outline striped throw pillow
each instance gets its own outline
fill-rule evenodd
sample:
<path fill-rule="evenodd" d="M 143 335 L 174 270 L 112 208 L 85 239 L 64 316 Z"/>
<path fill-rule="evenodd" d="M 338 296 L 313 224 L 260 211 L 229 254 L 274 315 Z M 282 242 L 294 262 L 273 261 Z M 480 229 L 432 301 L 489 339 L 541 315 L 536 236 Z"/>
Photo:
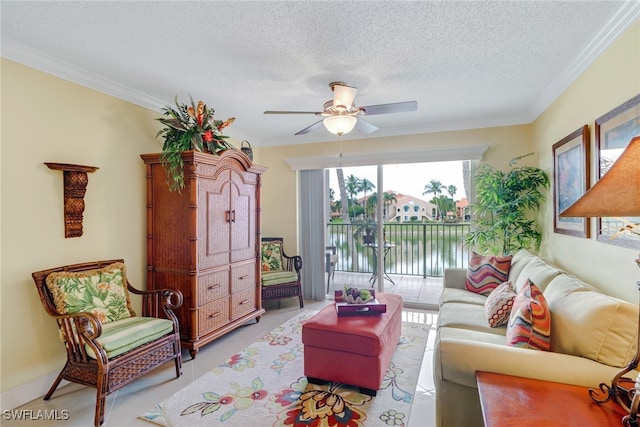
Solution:
<path fill-rule="evenodd" d="M 528 279 L 526 284 L 516 296 L 507 326 L 507 331 L 506 335 L 507 345 L 517 347 L 542 350 L 546 351 L 550 350 L 551 344 L 550 334 L 551 328 L 551 315 L 545 298 L 537 286 Z"/>
<path fill-rule="evenodd" d="M 476 293 L 484 295 L 488 295 L 499 285 L 507 281 L 508 279 L 512 256 L 483 256 L 473 251 L 469 263 L 465 285 L 467 290 Z"/>
<path fill-rule="evenodd" d="M 485 309 L 489 326 L 493 328 L 504 325 L 508 322 L 516 294 L 510 282 L 504 282 L 494 289 L 487 298 L 485 302 Z"/>

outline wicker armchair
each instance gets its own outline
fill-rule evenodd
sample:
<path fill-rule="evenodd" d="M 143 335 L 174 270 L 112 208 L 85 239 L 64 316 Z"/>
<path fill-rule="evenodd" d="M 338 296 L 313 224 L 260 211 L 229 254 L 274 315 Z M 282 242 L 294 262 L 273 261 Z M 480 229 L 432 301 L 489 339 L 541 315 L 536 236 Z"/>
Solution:
<path fill-rule="evenodd" d="M 301 256 L 289 256 L 285 254 L 283 247 L 283 239 L 279 237 L 264 237 L 261 243 L 261 293 L 263 301 L 278 300 L 298 296 L 300 308 L 304 307 L 301 283 L 301 277 L 300 273 L 303 264 Z"/>
<path fill-rule="evenodd" d="M 59 327 L 60 339 L 65 345 L 67 353 L 67 362 L 43 399 L 48 401 L 63 379 L 97 388 L 94 423 L 96 427 L 103 424 L 106 396 L 130 383 L 150 371 L 173 359 L 177 378 L 182 374 L 182 363 L 178 320 L 172 311 L 182 306 L 182 293 L 167 289 L 148 291 L 137 290 L 126 280 L 126 268 L 122 259 L 117 259 L 62 266 L 32 273 L 42 304 L 49 315 L 55 319 Z M 137 317 L 131 308 L 128 292 L 142 296 L 143 307 L 152 317 Z"/>

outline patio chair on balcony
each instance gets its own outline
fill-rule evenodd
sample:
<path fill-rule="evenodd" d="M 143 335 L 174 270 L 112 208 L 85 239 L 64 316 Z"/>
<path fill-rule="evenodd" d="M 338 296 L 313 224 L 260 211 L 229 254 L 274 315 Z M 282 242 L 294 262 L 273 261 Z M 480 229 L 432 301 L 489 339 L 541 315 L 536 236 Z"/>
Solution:
<path fill-rule="evenodd" d="M 327 274 L 327 294 L 330 290 L 330 281 L 334 278 L 335 272 L 335 268 L 338 260 L 337 251 L 337 246 L 326 246 L 325 251 L 325 271 Z"/>

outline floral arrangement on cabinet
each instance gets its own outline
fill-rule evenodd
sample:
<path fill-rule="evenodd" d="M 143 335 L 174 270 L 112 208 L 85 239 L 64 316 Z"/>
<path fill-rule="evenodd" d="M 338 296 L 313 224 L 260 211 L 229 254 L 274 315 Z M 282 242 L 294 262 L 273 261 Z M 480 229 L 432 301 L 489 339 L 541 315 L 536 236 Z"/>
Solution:
<path fill-rule="evenodd" d="M 184 187 L 183 162 L 181 155 L 184 151 L 192 150 L 207 153 L 215 154 L 221 151 L 235 148 L 225 140 L 229 137 L 222 134 L 222 130 L 234 122 L 235 118 L 229 118 L 224 121 L 214 119 L 215 110 L 200 100 L 196 105 L 190 96 L 190 105 L 179 103 L 176 96 L 175 101 L 176 107 L 167 106 L 162 110 L 165 117 L 156 119 L 166 126 L 157 133 L 156 137 L 164 137 L 161 159 L 166 169 L 168 183 L 171 191 L 180 190 Z"/>

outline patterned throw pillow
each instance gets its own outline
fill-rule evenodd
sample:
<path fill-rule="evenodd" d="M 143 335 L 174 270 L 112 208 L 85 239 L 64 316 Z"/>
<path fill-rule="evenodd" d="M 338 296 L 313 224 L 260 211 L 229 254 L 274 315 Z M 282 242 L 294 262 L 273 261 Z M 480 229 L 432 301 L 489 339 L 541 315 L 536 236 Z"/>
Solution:
<path fill-rule="evenodd" d="M 79 272 L 55 272 L 46 277 L 46 283 L 53 296 L 57 311 L 62 314 L 71 314 L 81 312 L 88 312 L 94 314 L 100 321 L 105 323 L 130 317 L 135 315 L 131 307 L 127 288 L 126 269 L 124 263 L 115 263 L 103 268 Z"/>
<path fill-rule="evenodd" d="M 276 240 L 272 241 L 268 241 L 262 242 L 261 251 L 261 270 L 265 272 L 277 270 L 283 270 L 282 255 L 282 241 Z"/>
<path fill-rule="evenodd" d="M 494 289 L 487 298 L 485 302 L 485 306 L 488 323 L 492 328 L 505 325 L 508 321 L 516 295 L 516 294 L 510 282 L 504 282 Z"/>
<path fill-rule="evenodd" d="M 551 315 L 545 298 L 537 286 L 528 279 L 523 289 L 516 296 L 507 326 L 507 334 L 506 332 L 507 345 L 526 348 L 542 350 L 550 350 L 551 344 L 550 336 L 551 326 Z"/>
<path fill-rule="evenodd" d="M 506 282 L 508 279 L 512 256 L 483 256 L 473 251 L 469 264 L 467 272 L 466 285 L 466 290 L 483 295 L 489 295 L 493 289 L 502 283 Z"/>

